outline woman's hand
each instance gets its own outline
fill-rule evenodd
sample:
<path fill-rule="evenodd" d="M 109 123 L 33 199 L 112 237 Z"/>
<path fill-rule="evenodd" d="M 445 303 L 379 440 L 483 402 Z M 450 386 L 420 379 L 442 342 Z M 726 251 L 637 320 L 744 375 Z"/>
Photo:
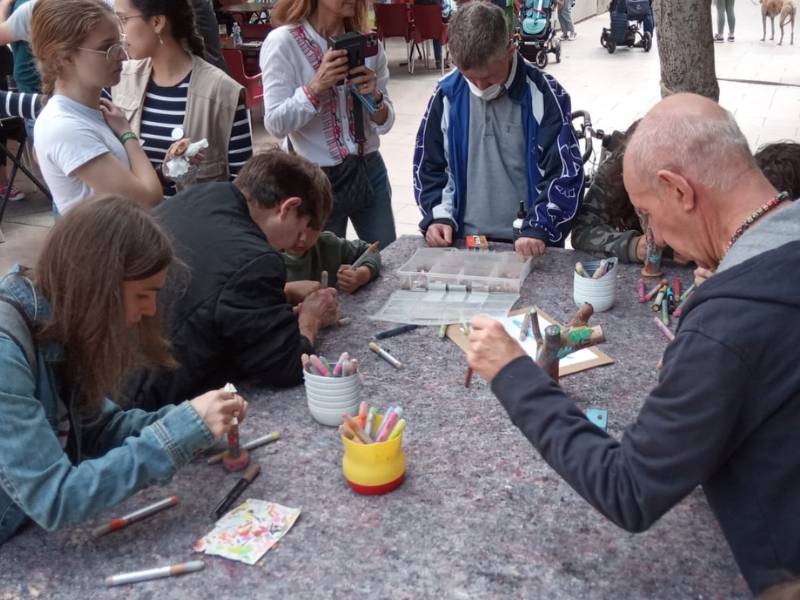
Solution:
<path fill-rule="evenodd" d="M 121 110 L 106 98 L 100 98 L 99 103 L 99 109 L 105 121 L 114 134 L 118 137 L 131 130 L 130 124 Z"/>
<path fill-rule="evenodd" d="M 310 82 L 308 86 L 313 94 L 318 97 L 324 92 L 333 87 L 340 81 L 344 80 L 348 73 L 348 59 L 346 50 L 337 50 L 329 49 L 324 55 L 319 68 Z"/>
<path fill-rule="evenodd" d="M 208 427 L 215 439 L 226 433 L 230 428 L 234 415 L 238 418 L 239 422 L 243 421 L 245 417 L 248 403 L 242 397 L 235 393 L 222 390 L 214 390 L 189 401 L 198 414 Z"/>
<path fill-rule="evenodd" d="M 357 92 L 363 96 L 372 95 L 376 102 L 382 97 L 382 93 L 377 89 L 377 77 L 376 73 L 363 65 L 349 70 L 349 84 L 356 86 Z"/>
<path fill-rule="evenodd" d="M 191 142 L 190 138 L 184 138 L 175 142 L 169 147 L 164 159 L 164 163 L 168 162 L 184 154 L 188 148 Z M 189 163 L 193 166 L 196 166 L 203 162 L 205 154 L 202 150 L 193 156 L 188 158 Z"/>
<path fill-rule="evenodd" d="M 501 323 L 493 319 L 482 316 L 476 316 L 471 321 L 471 333 L 469 337 L 470 350 L 467 355 L 467 361 L 470 367 L 487 382 L 491 382 L 499 372 L 508 364 L 517 358 L 526 354 L 520 345 L 506 331 Z"/>

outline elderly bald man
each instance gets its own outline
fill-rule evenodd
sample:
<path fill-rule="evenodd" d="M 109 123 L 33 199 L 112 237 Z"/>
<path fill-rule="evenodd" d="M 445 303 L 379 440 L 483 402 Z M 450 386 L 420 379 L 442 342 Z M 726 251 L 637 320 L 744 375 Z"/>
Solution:
<path fill-rule="evenodd" d="M 776 191 L 759 170 L 733 117 L 712 101 L 686 93 L 664 99 L 645 116 L 629 144 L 624 161 L 624 183 L 636 208 L 650 216 L 657 240 L 704 267 L 717 269 L 717 274 L 700 287 L 682 315 L 675 340 L 666 349 L 658 384 L 643 404 L 640 414 L 617 441 L 591 423 L 555 383 L 529 359 L 495 320 L 474 318 L 468 362 L 487 381 L 515 424 L 556 471 L 595 508 L 619 526 L 632 532 L 644 531 L 700 484 L 754 595 L 800 574 L 800 373 L 796 332 L 800 324 L 800 206 Z"/>

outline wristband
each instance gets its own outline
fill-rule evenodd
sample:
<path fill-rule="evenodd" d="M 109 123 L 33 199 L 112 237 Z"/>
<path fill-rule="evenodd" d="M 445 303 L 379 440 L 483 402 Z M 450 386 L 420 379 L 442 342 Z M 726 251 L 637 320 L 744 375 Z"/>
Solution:
<path fill-rule="evenodd" d="M 315 109 L 319 109 L 320 105 L 320 101 L 318 97 L 314 93 L 308 85 L 304 85 L 303 88 L 304 93 Z"/>
<path fill-rule="evenodd" d="M 119 137 L 120 142 L 124 145 L 127 141 L 132 139 L 136 140 L 138 139 L 137 135 L 133 132 L 132 131 L 128 131 L 124 133 Z"/>

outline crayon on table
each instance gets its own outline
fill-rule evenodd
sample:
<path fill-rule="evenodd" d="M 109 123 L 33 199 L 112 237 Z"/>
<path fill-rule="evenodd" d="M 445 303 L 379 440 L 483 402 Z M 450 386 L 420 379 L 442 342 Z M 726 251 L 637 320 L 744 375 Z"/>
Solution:
<path fill-rule="evenodd" d="M 241 445 L 241 449 L 250 450 L 270 443 L 279 440 L 281 436 L 280 432 L 275 431 L 250 441 Z M 223 460 L 225 453 L 224 451 L 213 455 L 207 459 L 207 464 L 211 465 L 217 464 Z"/>
<path fill-rule="evenodd" d="M 680 302 L 683 302 L 693 293 L 697 286 L 696 283 L 692 283 L 680 296 Z"/>
<path fill-rule="evenodd" d="M 674 276 L 673 280 L 673 284 L 672 286 L 676 300 L 678 300 L 681 296 L 681 282 L 680 278 Z"/>
<path fill-rule="evenodd" d="M 670 324 L 670 319 L 668 309 L 668 300 L 666 297 L 662 300 L 661 309 L 661 320 L 666 327 Z"/>
<path fill-rule="evenodd" d="M 345 362 L 349 360 L 349 355 L 347 352 L 343 352 L 340 356 L 333 370 L 333 377 L 339 377 L 343 376 L 342 372 Z"/>
<path fill-rule="evenodd" d="M 377 343 L 370 341 L 368 345 L 369 349 L 397 369 L 402 369 L 403 365 L 400 361 L 380 347 Z"/>
<path fill-rule="evenodd" d="M 366 427 L 368 411 L 368 404 L 365 400 L 360 403 L 358 414 L 359 424 L 363 431 Z"/>
<path fill-rule="evenodd" d="M 610 263 L 607 259 L 603 259 L 598 267 L 592 275 L 592 279 L 599 279 L 606 275 L 607 271 L 608 273 Z"/>
<path fill-rule="evenodd" d="M 671 341 L 675 339 L 675 335 L 662 321 L 658 316 L 654 316 L 653 319 L 659 329 L 664 335 L 667 339 Z"/>
<path fill-rule="evenodd" d="M 659 283 L 655 285 L 652 289 L 647 292 L 646 297 L 646 301 L 649 302 L 653 300 L 661 289 L 661 287 L 667 283 L 666 279 L 662 279 Z"/>
<path fill-rule="evenodd" d="M 127 573 L 114 575 L 105 578 L 105 582 L 107 586 L 113 586 L 146 581 L 166 577 L 173 576 L 200 571 L 204 568 L 204 562 L 200 559 L 183 563 L 162 567 Z"/>
<path fill-rule="evenodd" d="M 536 341 L 537 347 L 542 347 L 543 339 L 539 323 L 538 316 L 538 310 L 535 306 L 529 311 L 530 317 L 530 321 L 531 329 L 533 336 L 534 340 Z"/>
<path fill-rule="evenodd" d="M 417 329 L 420 325 L 407 324 L 385 331 L 379 333 L 375 335 L 375 339 L 379 340 L 384 339 L 398 335 Z"/>
<path fill-rule="evenodd" d="M 171 496 L 122 517 L 116 518 L 104 525 L 95 528 L 92 532 L 93 536 L 98 537 L 119 529 L 166 509 L 176 505 L 178 502 L 178 496 Z"/>
<path fill-rule="evenodd" d="M 247 467 L 242 476 L 228 493 L 217 506 L 214 510 L 214 516 L 218 519 L 228 512 L 231 506 L 241 494 L 257 476 L 260 471 L 260 465 L 256 462 Z"/>
<path fill-rule="evenodd" d="M 442 324 L 439 328 L 438 332 L 438 336 L 440 339 L 444 339 L 446 337 L 448 325 L 446 324 Z"/>
<path fill-rule="evenodd" d="M 375 242 L 370 244 L 366 251 L 351 265 L 351 269 L 355 270 L 364 264 L 368 258 L 369 254 L 377 252 L 379 246 L 379 242 Z"/>
<path fill-rule="evenodd" d="M 581 262 L 577 262 L 575 265 L 575 270 L 578 275 L 584 277 L 588 277 L 588 275 L 586 272 L 584 267 Z"/>
<path fill-rule="evenodd" d="M 647 293 L 644 280 L 639 278 L 638 284 L 638 288 L 639 302 L 642 303 L 647 303 Z"/>

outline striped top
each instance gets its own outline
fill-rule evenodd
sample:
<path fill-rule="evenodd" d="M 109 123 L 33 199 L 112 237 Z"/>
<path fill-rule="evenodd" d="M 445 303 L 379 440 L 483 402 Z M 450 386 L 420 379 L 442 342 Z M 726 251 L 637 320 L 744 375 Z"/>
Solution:
<path fill-rule="evenodd" d="M 160 168 L 170 146 L 176 141 L 171 134 L 176 128 L 181 129 L 178 139 L 185 136 L 182 129 L 186 111 L 187 97 L 191 75 L 190 72 L 185 79 L 175 86 L 166 87 L 158 86 L 150 79 L 146 91 L 142 113 L 140 137 L 144 151 L 156 170 Z M 252 154 L 252 141 L 249 117 L 246 105 L 243 100 L 236 110 L 228 148 L 229 178 L 233 179 Z M 164 189 L 165 195 L 170 196 L 176 193 L 174 183 L 168 183 Z M 108 91 L 104 89 L 104 95 L 108 96 Z M 208 140 L 212 145 L 215 140 Z"/>

